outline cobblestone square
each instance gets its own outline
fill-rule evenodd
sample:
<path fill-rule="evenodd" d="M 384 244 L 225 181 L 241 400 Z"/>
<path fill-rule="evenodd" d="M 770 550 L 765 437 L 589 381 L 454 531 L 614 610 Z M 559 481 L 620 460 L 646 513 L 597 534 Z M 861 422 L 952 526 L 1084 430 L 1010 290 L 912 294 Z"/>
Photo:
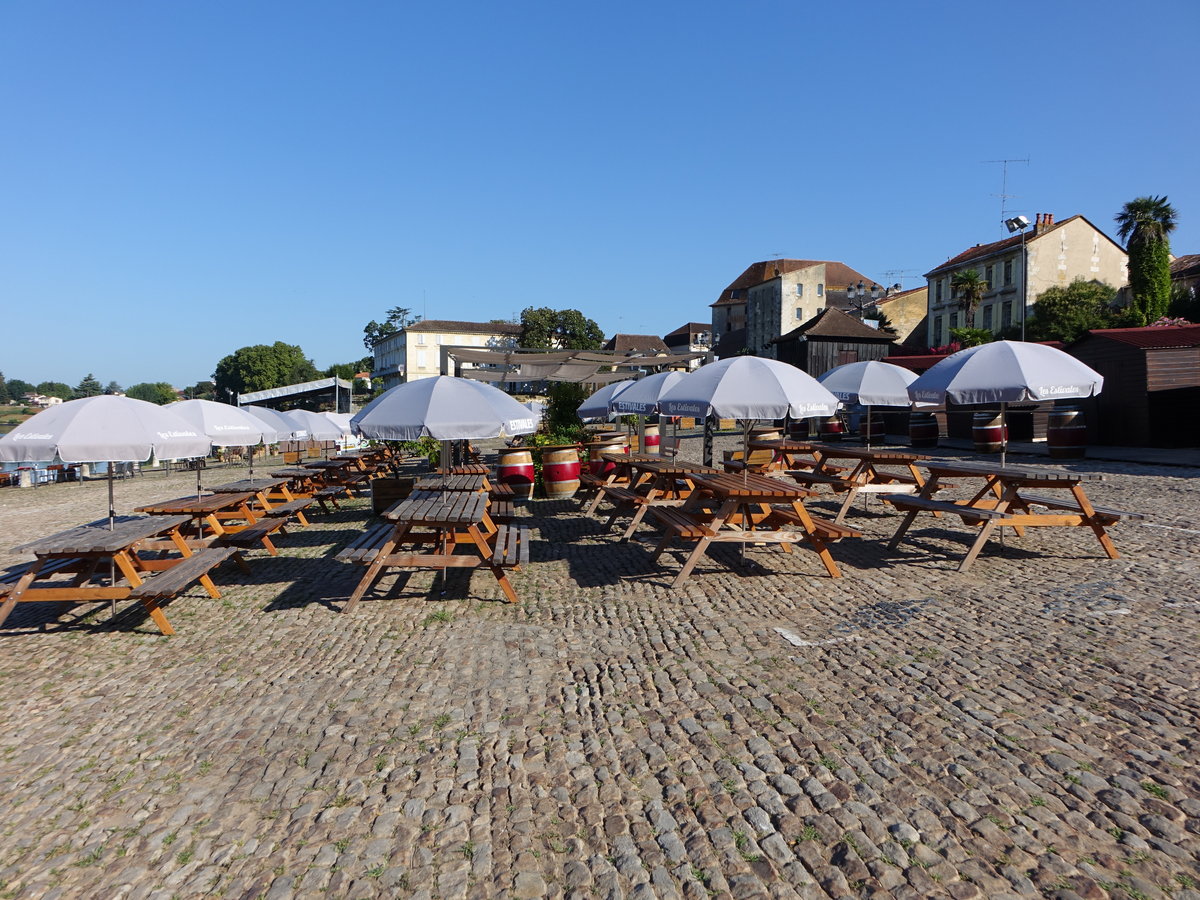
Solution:
<path fill-rule="evenodd" d="M 576 897 L 629 898 L 1200 898 L 1200 654 L 1199 469 L 1095 460 L 1061 463 L 1108 476 L 1088 492 L 1095 503 L 1147 514 L 1110 530 L 1122 558 L 1109 561 L 1087 529 L 1050 529 L 992 542 L 967 574 L 954 570 L 971 536 L 961 525 L 923 516 L 895 554 L 884 547 L 900 518 L 874 499 L 848 516 L 864 536 L 831 545 L 844 578 L 829 579 L 813 552 L 719 546 L 678 592 L 668 588 L 684 557 L 678 548 L 654 566 L 646 543 L 620 541 L 569 501 L 533 501 L 518 514 L 533 528 L 532 563 L 511 577 L 522 603 L 510 606 L 487 571 L 396 575 L 347 617 L 338 612 L 363 571 L 332 558 L 371 516 L 367 498 L 278 538 L 279 558 L 252 551 L 248 577 L 229 564 L 214 572 L 222 600 L 195 588 L 166 607 L 178 634 L 166 639 L 138 610 L 21 605 L 0 631 L 0 898 Z M 0 490 L 0 566 L 27 561 L 8 548 L 106 513 L 103 482 Z M 116 484 L 118 512 L 194 489 L 195 473 L 151 473 Z"/>

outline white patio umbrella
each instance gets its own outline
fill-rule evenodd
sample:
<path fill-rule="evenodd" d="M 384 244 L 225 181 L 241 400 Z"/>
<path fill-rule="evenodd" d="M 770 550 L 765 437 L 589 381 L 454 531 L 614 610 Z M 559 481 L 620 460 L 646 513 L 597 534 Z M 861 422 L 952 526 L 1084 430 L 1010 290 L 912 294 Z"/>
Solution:
<path fill-rule="evenodd" d="M 639 439 L 645 438 L 641 426 L 642 416 L 658 413 L 658 401 L 661 395 L 678 383 L 687 373 L 676 371 L 669 371 L 650 375 L 635 382 L 627 389 L 621 392 L 610 401 L 610 409 L 616 413 L 637 415 L 639 424 Z M 678 417 L 670 417 L 674 424 Z"/>
<path fill-rule="evenodd" d="M 912 400 L 941 404 L 948 399 L 956 403 L 969 404 L 996 402 L 1000 403 L 1002 435 L 1001 466 L 1006 462 L 1007 433 L 1005 411 L 1006 403 L 1089 397 L 1101 392 L 1103 385 L 1103 376 L 1065 352 L 1044 344 L 1007 341 L 997 341 L 958 351 L 932 367 L 909 385 L 908 392 Z"/>
<path fill-rule="evenodd" d="M 866 443 L 869 450 L 871 431 L 871 406 L 904 407 L 914 404 L 908 394 L 908 385 L 918 377 L 915 373 L 900 366 L 876 360 L 870 360 L 841 365 L 822 374 L 817 380 L 845 404 L 860 404 L 866 407 Z"/>
<path fill-rule="evenodd" d="M 688 374 L 658 398 L 659 414 L 694 416 L 702 419 L 708 415 L 739 420 L 743 427 L 743 453 L 747 453 L 750 424 L 757 419 L 802 418 L 831 416 L 837 411 L 839 401 L 831 392 L 806 373 L 795 367 L 779 361 L 749 356 L 739 356 L 706 365 Z"/>
<path fill-rule="evenodd" d="M 351 427 L 363 437 L 384 440 L 415 440 L 427 435 L 442 441 L 491 438 L 504 434 L 509 436 L 532 433 L 536 430 L 537 423 L 530 410 L 502 391 L 487 383 L 449 376 L 437 376 L 397 385 L 376 398 L 351 418 Z"/>
<path fill-rule="evenodd" d="M 0 439 L 0 461 L 29 462 L 59 458 L 68 463 L 106 462 L 108 466 L 109 522 L 111 528 L 115 518 L 113 462 L 145 462 L 153 455 L 161 459 L 179 459 L 205 456 L 210 450 L 210 440 L 174 412 L 151 403 L 123 396 L 98 395 L 70 401 L 38 413 Z"/>
<path fill-rule="evenodd" d="M 192 399 L 170 404 L 165 408 L 181 416 L 200 433 L 207 436 L 213 446 L 224 447 L 230 446 L 251 447 L 277 440 L 276 431 L 261 420 L 237 406 L 201 399 Z M 200 491 L 200 471 L 197 467 L 197 495 Z M 250 458 L 250 478 L 253 479 L 253 452 Z"/>
<path fill-rule="evenodd" d="M 636 384 L 638 382 L 630 380 L 611 382 L 596 391 L 585 400 L 576 410 L 581 419 L 608 419 L 612 414 L 611 403 L 613 399 Z"/>
<path fill-rule="evenodd" d="M 351 414 L 347 413 L 337 413 L 325 411 L 319 414 L 329 419 L 336 425 L 344 437 L 352 434 L 352 429 L 350 425 Z"/>
<path fill-rule="evenodd" d="M 341 430 L 336 423 L 321 414 L 305 410 L 290 410 L 282 414 L 285 418 L 297 422 L 306 433 L 309 440 L 314 441 L 337 441 L 342 435 Z"/>
<path fill-rule="evenodd" d="M 275 435 L 269 442 L 276 443 L 296 437 L 295 431 L 302 428 L 298 423 L 286 418 L 276 410 L 252 405 L 238 407 L 262 421 L 266 427 L 272 429 Z"/>

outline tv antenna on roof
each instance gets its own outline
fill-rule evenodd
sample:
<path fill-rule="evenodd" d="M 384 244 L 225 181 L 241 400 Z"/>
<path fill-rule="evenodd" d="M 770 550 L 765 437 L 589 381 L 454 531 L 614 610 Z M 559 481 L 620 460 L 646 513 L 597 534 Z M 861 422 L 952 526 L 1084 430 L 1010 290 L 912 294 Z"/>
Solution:
<path fill-rule="evenodd" d="M 1007 172 L 1009 163 L 1023 163 L 1028 164 L 1031 159 L 1027 157 L 1022 159 L 1000 159 L 983 161 L 986 163 L 1002 165 L 1002 188 L 1001 193 L 991 195 L 1001 199 L 1001 209 L 1000 222 L 1002 223 L 1009 218 L 1007 207 L 1007 200 L 1018 198 L 1020 195 L 1012 195 L 1007 193 Z"/>
<path fill-rule="evenodd" d="M 889 282 L 889 287 L 893 284 L 899 284 L 902 290 L 906 274 L 907 274 L 917 271 L 915 270 L 890 270 L 883 273 L 887 282 Z M 898 281 L 893 281 L 894 276 L 899 276 Z"/>

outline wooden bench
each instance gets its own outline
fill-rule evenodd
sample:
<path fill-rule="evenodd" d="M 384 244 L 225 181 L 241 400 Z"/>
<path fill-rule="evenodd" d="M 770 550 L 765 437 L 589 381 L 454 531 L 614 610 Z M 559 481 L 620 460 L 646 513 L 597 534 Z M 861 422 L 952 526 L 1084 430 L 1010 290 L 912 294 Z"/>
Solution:
<path fill-rule="evenodd" d="M 516 497 L 515 492 L 512 485 L 496 481 L 490 481 L 491 486 L 489 493 L 493 499 L 512 501 Z"/>
<path fill-rule="evenodd" d="M 286 518 L 295 517 L 299 525 L 305 526 L 309 524 L 303 511 L 313 503 L 313 498 L 301 498 L 289 502 L 277 505 L 264 512 L 262 517 L 269 518 L 281 517 Z"/>
<path fill-rule="evenodd" d="M 495 522 L 509 522 L 514 518 L 515 514 L 513 501 L 493 499 L 490 504 L 488 509 L 489 517 Z"/>
<path fill-rule="evenodd" d="M 345 485 L 338 484 L 323 488 L 312 495 L 311 499 L 319 504 L 323 512 L 327 514 L 330 512 L 328 504 L 332 504 L 335 509 L 340 509 L 338 502 L 339 497 L 349 499 L 349 493 Z"/>
<path fill-rule="evenodd" d="M 393 526 L 388 523 L 374 525 L 366 529 L 345 547 L 336 554 L 336 558 L 343 561 L 362 564 L 370 564 L 378 555 L 383 546 L 388 542 L 394 530 Z"/>
<path fill-rule="evenodd" d="M 220 593 L 208 578 L 208 573 L 237 552 L 233 547 L 212 547 L 199 551 L 148 579 L 130 592 L 129 599 L 141 601 L 159 601 L 172 598 L 185 590 L 199 580 L 213 599 L 220 599 Z"/>
<path fill-rule="evenodd" d="M 722 463 L 725 472 L 740 472 L 744 470 L 752 472 L 762 472 L 770 466 L 776 457 L 773 450 L 751 450 L 748 457 L 743 458 L 743 451 L 726 451 Z"/>
<path fill-rule="evenodd" d="M 39 572 L 39 577 L 45 577 L 80 571 L 88 565 L 83 560 L 72 558 L 53 559 L 44 564 Z M 26 574 L 33 563 L 27 563 L 0 575 L 0 599 L 6 597 L 13 589 L 21 578 Z"/>
<path fill-rule="evenodd" d="M 530 558 L 529 535 L 529 527 L 524 525 L 516 525 L 506 524 L 498 526 L 493 549 L 492 560 L 495 565 L 507 568 L 519 569 L 520 565 L 529 563 Z"/>
<path fill-rule="evenodd" d="M 229 547 L 247 548 L 258 542 L 273 556 L 278 556 L 277 551 L 270 537 L 280 531 L 286 532 L 287 519 L 284 515 L 279 517 L 265 517 L 259 520 L 255 524 L 247 526 L 235 532 L 226 532 L 220 535 L 214 543 Z"/>
<path fill-rule="evenodd" d="M 835 541 L 849 537 L 862 537 L 862 532 L 858 530 L 834 521 L 809 515 L 815 530 L 823 541 Z M 799 515 L 793 509 L 785 507 L 772 507 L 772 514 L 765 520 L 765 524 L 776 526 L 783 524 L 798 526 L 802 525 L 802 521 Z"/>
<path fill-rule="evenodd" d="M 649 509 L 649 513 L 665 528 L 668 533 L 688 540 L 698 540 L 704 537 L 712 537 L 716 534 L 703 520 L 678 508 L 653 506 Z"/>
<path fill-rule="evenodd" d="M 879 499 L 907 512 L 924 511 L 960 515 L 967 524 L 980 524 L 989 520 L 1010 518 L 1008 513 L 984 508 L 974 507 L 948 500 L 938 500 L 903 494 L 880 494 Z"/>
<path fill-rule="evenodd" d="M 788 475 L 797 482 L 807 485 L 814 484 L 827 484 L 833 486 L 835 490 L 847 490 L 856 485 L 837 475 L 807 470 L 788 470 Z"/>
<path fill-rule="evenodd" d="M 1026 494 L 1018 492 L 1017 496 L 1024 503 L 1031 504 L 1083 514 L 1083 510 L 1074 499 L 1066 496 L 1060 497 Z M 1142 521 L 1147 517 L 1143 514 L 1097 506 L 1093 506 L 1093 510 L 1105 525 L 1115 524 L 1122 518 L 1126 518 L 1136 521 Z"/>

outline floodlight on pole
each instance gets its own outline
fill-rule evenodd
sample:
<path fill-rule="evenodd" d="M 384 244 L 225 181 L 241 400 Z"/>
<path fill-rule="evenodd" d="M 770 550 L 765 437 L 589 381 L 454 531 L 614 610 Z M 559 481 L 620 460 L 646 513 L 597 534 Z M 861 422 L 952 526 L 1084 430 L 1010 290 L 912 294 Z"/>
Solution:
<path fill-rule="evenodd" d="M 1021 242 L 1021 342 L 1025 342 L 1025 330 L 1027 299 L 1027 276 L 1028 272 L 1025 241 L 1025 229 L 1031 224 L 1026 216 L 1017 216 L 1003 221 L 1010 233 L 1020 232 Z"/>

